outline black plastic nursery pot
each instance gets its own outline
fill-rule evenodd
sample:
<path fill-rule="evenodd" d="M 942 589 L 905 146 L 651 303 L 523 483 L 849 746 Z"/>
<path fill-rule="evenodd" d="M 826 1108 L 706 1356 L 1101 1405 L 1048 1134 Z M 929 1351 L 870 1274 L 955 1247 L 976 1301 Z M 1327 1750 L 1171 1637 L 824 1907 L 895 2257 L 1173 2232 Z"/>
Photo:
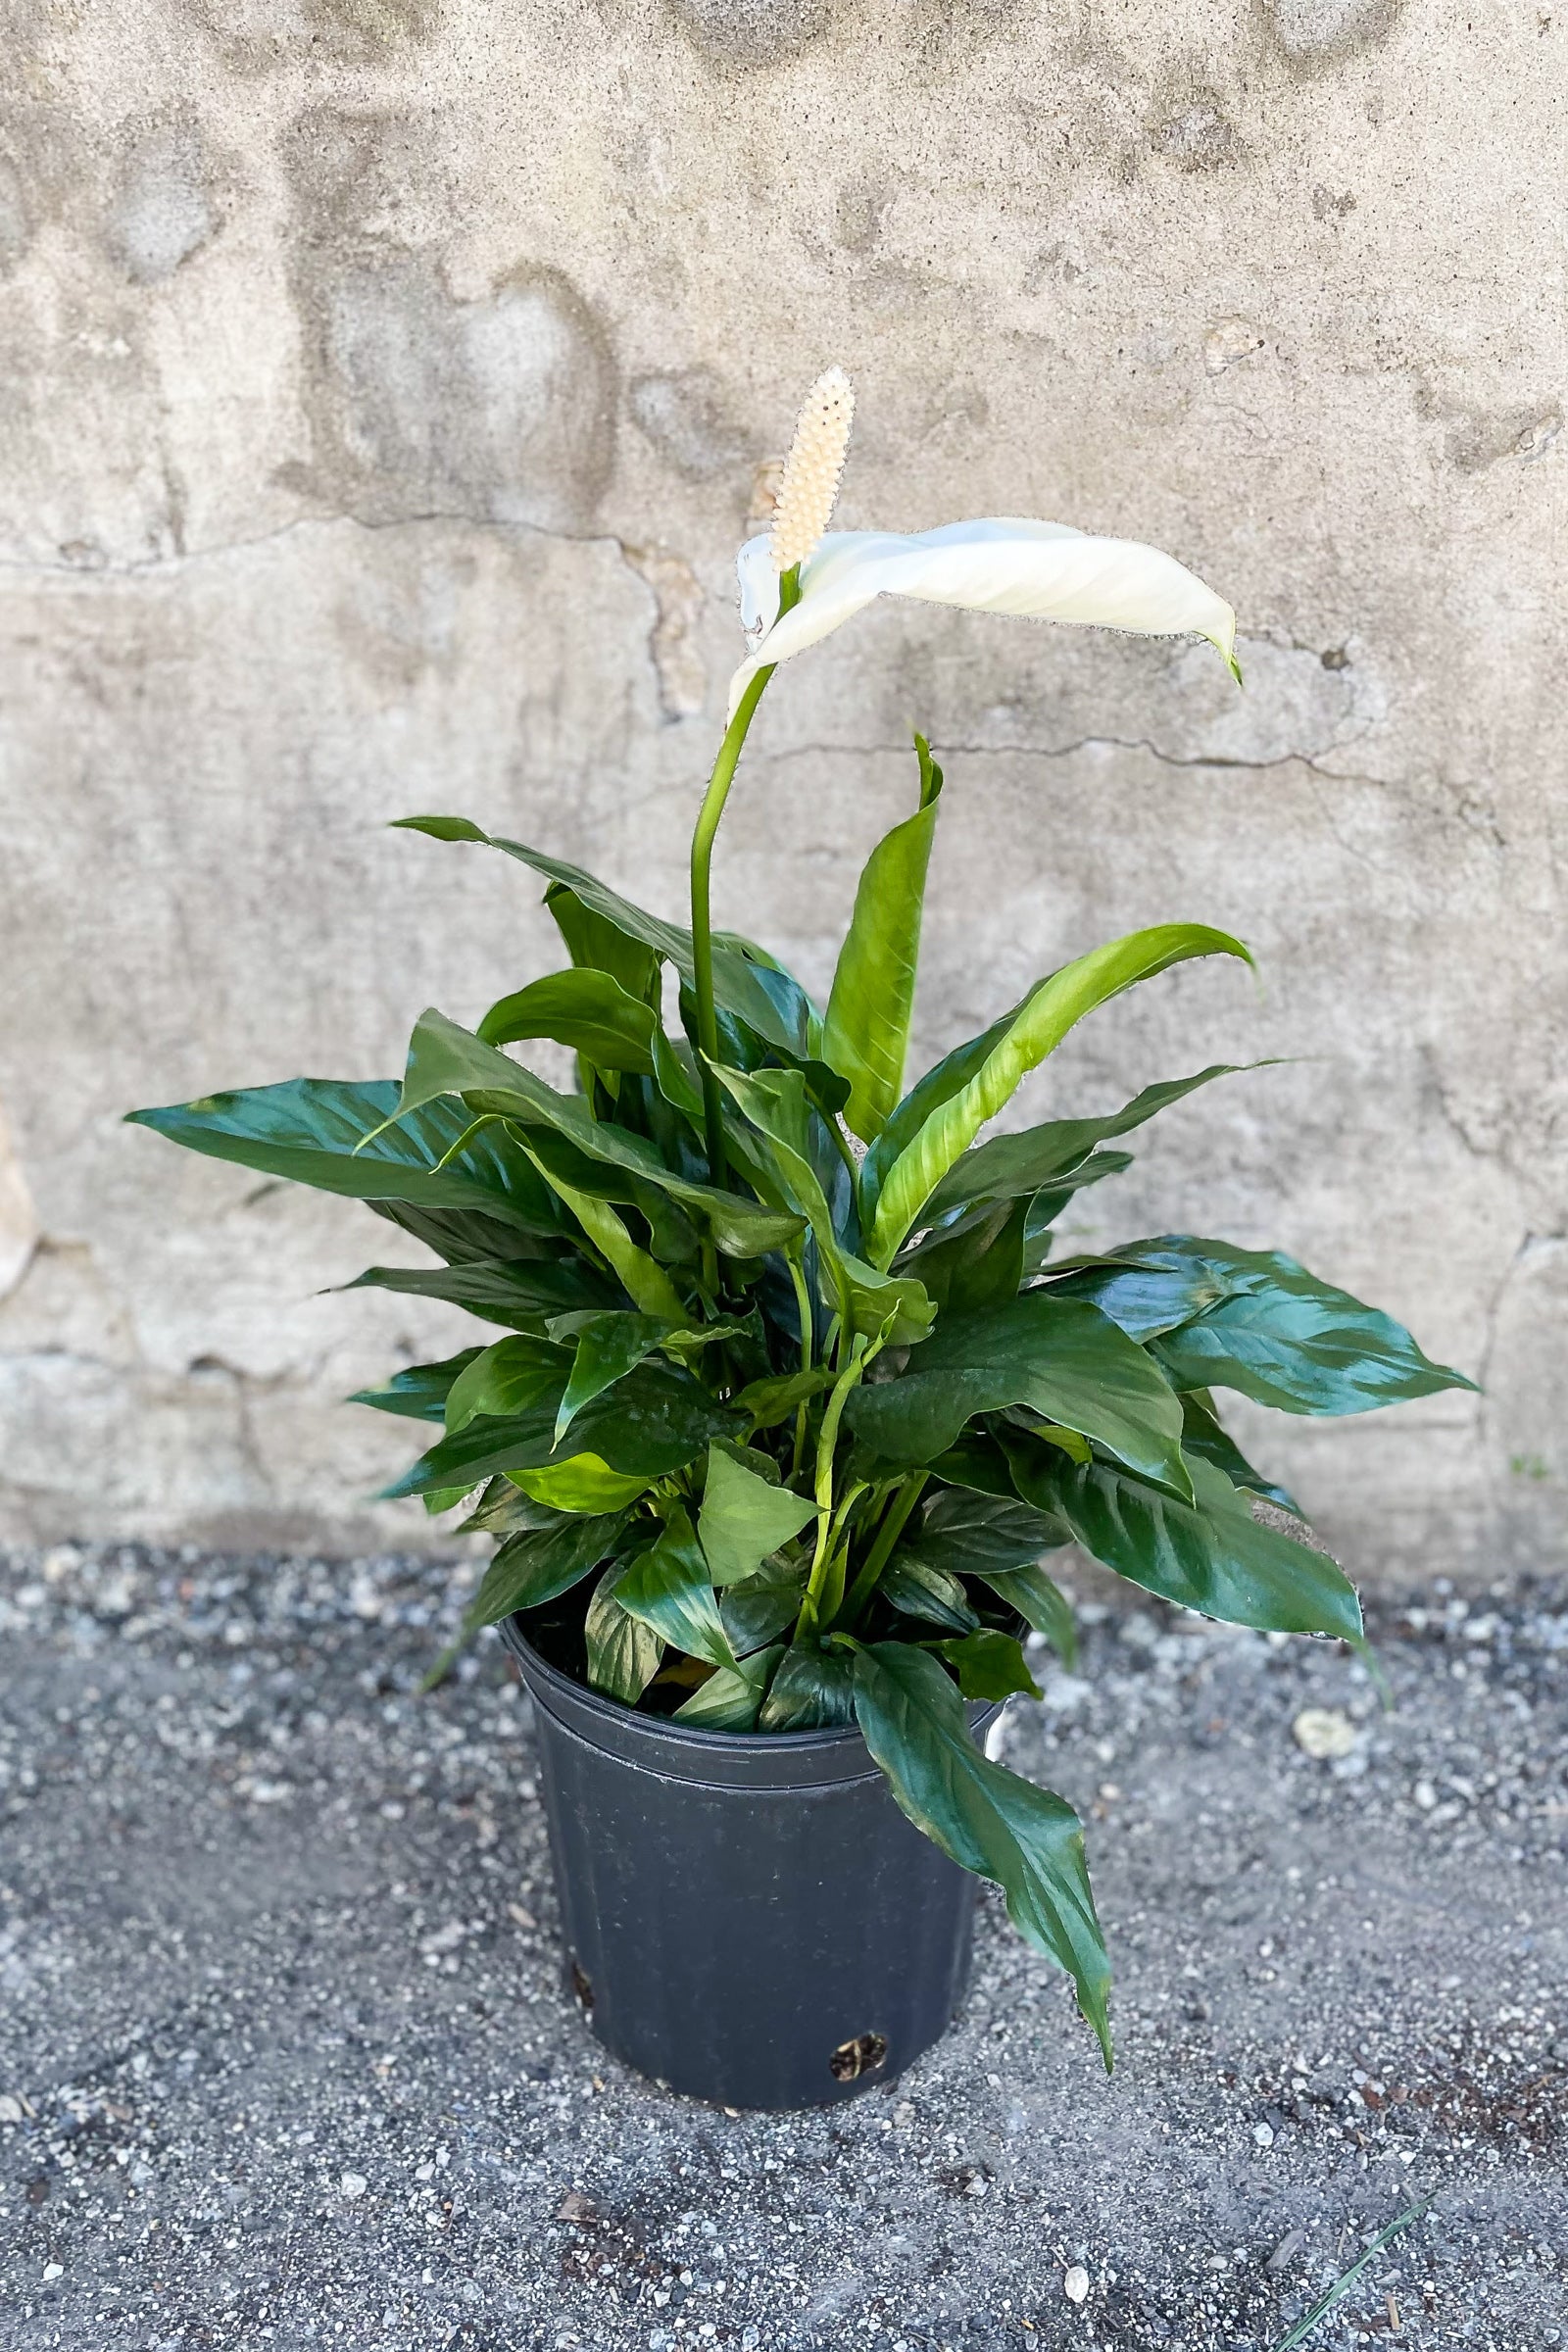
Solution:
<path fill-rule="evenodd" d="M 514 1617 L 500 1628 L 533 1699 L 542 1783 L 569 1981 L 595 2035 L 621 2060 L 677 2091 L 736 2108 L 782 2109 L 833 2103 L 889 2081 L 942 2036 L 965 1992 L 970 1968 L 976 1885 L 905 1819 L 857 1729 L 754 1736 L 708 1731 L 636 1712 L 599 1694 L 548 1663 Z M 970 1726 L 979 1739 L 1000 1708 L 971 1705 Z"/>

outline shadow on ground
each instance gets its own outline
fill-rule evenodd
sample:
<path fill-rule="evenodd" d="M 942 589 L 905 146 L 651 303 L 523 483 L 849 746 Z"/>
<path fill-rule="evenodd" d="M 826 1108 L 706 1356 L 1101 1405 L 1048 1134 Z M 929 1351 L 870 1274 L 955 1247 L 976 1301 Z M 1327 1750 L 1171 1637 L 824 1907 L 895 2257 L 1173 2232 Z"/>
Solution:
<path fill-rule="evenodd" d="M 1268 2352 L 1387 2220 L 1427 2194 L 1433 2210 L 1375 2259 L 1311 2345 L 1535 2347 L 1568 2339 L 1568 1590 L 1524 1586 L 1463 1600 L 1437 1590 L 1374 1622 L 1396 1706 L 1382 1714 L 1363 1670 L 1341 1649 L 1232 1633 L 1154 1607 L 1111 1606 L 1089 1573 L 1085 1668 L 1008 1722 L 1009 1760 L 1061 1789 L 1083 1812 L 1117 1978 L 1118 2073 L 1107 2082 L 1063 1984 L 984 1898 L 974 1990 L 946 2043 L 903 2079 L 821 2115 L 740 2117 L 664 2095 L 606 2058 L 564 1991 L 526 1707 L 492 1637 L 435 1697 L 414 1693 L 472 1568 L 61 1548 L 5 1562 L 0 1963 L 0 2343 L 10 2347 L 336 2347 L 779 2352 L 863 2343 L 884 2352 L 1014 2346 Z M 1306 1707 L 1348 1716 L 1349 1752 L 1313 1761 L 1291 1731 Z"/>

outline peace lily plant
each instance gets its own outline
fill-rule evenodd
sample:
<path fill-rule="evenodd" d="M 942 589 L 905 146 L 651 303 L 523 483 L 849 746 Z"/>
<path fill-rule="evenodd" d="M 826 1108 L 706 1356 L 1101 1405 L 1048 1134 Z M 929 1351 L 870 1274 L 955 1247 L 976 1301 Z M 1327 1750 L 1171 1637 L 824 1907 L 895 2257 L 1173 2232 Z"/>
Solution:
<path fill-rule="evenodd" d="M 869 855 L 824 1011 L 769 952 L 710 921 L 712 845 L 749 727 L 773 675 L 879 595 L 1210 641 L 1234 668 L 1232 610 L 1166 554 L 1045 522 L 987 518 L 912 535 L 829 531 L 854 403 L 839 369 L 815 385 L 801 416 L 770 531 L 739 554 L 745 656 L 692 847 L 690 929 L 644 910 L 575 865 L 450 815 L 401 820 L 436 840 L 492 845 L 540 874 L 568 964 L 501 998 L 471 1032 L 432 1009 L 416 1025 L 403 1083 L 301 1080 L 132 1115 L 189 1148 L 364 1200 L 431 1250 L 429 1268 L 370 1267 L 358 1284 L 454 1301 L 505 1335 L 397 1375 L 358 1400 L 437 1427 L 435 1442 L 391 1488 L 498 1540 L 466 1630 L 516 1614 L 538 1652 L 618 1704 L 729 1735 L 858 1724 L 906 1816 L 957 1863 L 999 1884 L 1019 1932 L 1067 1971 L 1108 2059 L 1107 1966 L 1073 1810 L 976 1748 L 964 1704 L 1038 1692 L 1020 1639 L 1031 1628 L 1072 1663 L 1072 1615 L 1042 1560 L 1069 1544 L 1166 1601 L 1246 1627 L 1360 1640 L 1357 1598 L 1337 1565 L 1279 1522 L 1296 1504 L 1245 1459 L 1217 1417 L 1217 1389 L 1294 1413 L 1347 1414 L 1470 1383 L 1427 1359 L 1404 1329 L 1281 1255 L 1179 1234 L 1130 1242 L 1102 1255 L 1053 1255 L 1054 1227 L 1077 1192 L 1129 1164 L 1117 1141 L 1228 1067 L 1152 1084 L 1120 1109 L 983 1134 L 1080 1018 L 1185 958 L 1250 956 L 1227 932 L 1182 921 L 1134 932 L 1057 968 L 905 1090 L 924 887 L 942 799 L 943 773 L 918 736 L 918 805 Z M 551 1087 L 506 1049 L 547 1038 L 575 1052 L 578 1091 Z"/>

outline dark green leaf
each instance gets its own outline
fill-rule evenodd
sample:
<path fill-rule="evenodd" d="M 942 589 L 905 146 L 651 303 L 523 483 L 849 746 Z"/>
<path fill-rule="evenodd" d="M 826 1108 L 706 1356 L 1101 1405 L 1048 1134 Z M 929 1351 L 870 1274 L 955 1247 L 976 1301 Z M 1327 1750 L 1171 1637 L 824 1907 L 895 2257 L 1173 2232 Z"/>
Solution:
<path fill-rule="evenodd" d="M 1182 1418 L 1180 1402 L 1150 1358 L 1105 1317 L 1084 1301 L 1032 1292 L 984 1314 L 943 1320 L 932 1338 L 911 1350 L 902 1376 L 866 1385 L 851 1398 L 847 1415 L 858 1434 L 885 1460 L 911 1466 L 930 1462 L 954 1444 L 972 1415 L 1025 1403 L 1045 1417 L 1099 1443 L 1119 1459 L 1184 1494 L 1191 1492 L 1179 1446 Z"/>
<path fill-rule="evenodd" d="M 1006 1458 L 993 1436 L 983 1431 L 967 1433 L 931 1464 L 930 1475 L 951 1485 L 1006 1500 L 1016 1506 L 1017 1496 Z"/>
<path fill-rule="evenodd" d="M 498 1476 L 488 1481 L 471 1513 L 455 1532 L 459 1534 L 483 1533 L 505 1535 L 559 1526 L 563 1514 L 529 1495 L 505 1477 Z"/>
<path fill-rule="evenodd" d="M 1254 1492 L 1299 1519 L 1306 1517 L 1288 1490 L 1269 1481 L 1250 1465 L 1219 1421 L 1206 1392 L 1185 1394 L 1182 1398 L 1184 1414 L 1183 1452 L 1208 1461 L 1225 1474 L 1233 1486 Z"/>
<path fill-rule="evenodd" d="M 1321 1633 L 1353 1642 L 1361 1638 L 1361 1616 L 1353 1589 L 1329 1557 L 1254 1520 L 1244 1498 L 1221 1472 L 1200 1458 L 1191 1463 L 1197 1500 L 1187 1504 L 1106 1463 L 1076 1467 L 1058 1455 L 1042 1468 L 1035 1498 L 1047 1500 L 1085 1550 L 1123 1577 L 1165 1599 L 1225 1622 L 1283 1632 Z"/>
<path fill-rule="evenodd" d="M 570 1362 L 567 1353 L 545 1340 L 517 1334 L 479 1350 L 454 1381 L 447 1396 L 445 1418 L 449 1436 L 464 1430 L 476 1416 L 515 1418 L 531 1414 L 560 1397 Z"/>
<path fill-rule="evenodd" d="M 794 1624 L 801 1610 L 808 1565 L 803 1561 L 794 1571 L 779 1569 L 758 1574 L 726 1588 L 720 1595 L 720 1613 L 735 1655 L 740 1659 L 764 1646 Z"/>
<path fill-rule="evenodd" d="M 925 884 L 943 777 L 923 736 L 914 737 L 922 774 L 919 811 L 888 832 L 872 852 L 859 879 L 851 924 L 839 956 L 823 1031 L 823 1055 L 851 1086 L 845 1116 L 851 1129 L 869 1145 L 882 1130 L 900 1099 L 914 994 Z"/>
<path fill-rule="evenodd" d="M 1025 1938 L 1063 1968 L 1075 1982 L 1081 2009 L 1096 2031 L 1109 2066 L 1110 2046 L 1106 2011 L 1109 1972 L 1085 1867 L 1081 1826 L 1065 1802 L 987 1759 L 973 1744 L 959 1692 L 935 1659 L 906 1642 L 881 1642 L 858 1649 L 855 1657 L 855 1707 L 863 1736 L 906 1816 L 956 1863 L 1002 1886 L 1010 1919 Z"/>
<path fill-rule="evenodd" d="M 523 1152 L 497 1127 L 469 1135 L 472 1119 L 460 1102 L 433 1102 L 358 1148 L 396 1111 L 400 1091 L 392 1084 L 297 1079 L 256 1090 L 224 1093 L 182 1104 L 128 1113 L 130 1123 L 142 1124 L 192 1150 L 343 1197 L 482 1212 L 489 1219 L 531 1233 L 558 1234 L 564 1223 L 559 1205 Z"/>
<path fill-rule="evenodd" d="M 654 915 L 619 896 L 580 867 L 506 838 L 490 836 L 465 818 L 420 816 L 396 821 L 401 826 L 444 841 L 472 843 L 496 847 L 553 882 L 564 884 L 586 910 L 673 964 L 689 987 L 694 979 L 691 932 Z M 715 998 L 722 1008 L 743 1020 L 761 1037 L 789 1052 L 795 1048 L 795 1023 L 778 1009 L 778 990 L 765 984 L 762 971 L 733 946 L 716 940 L 713 957 Z"/>
<path fill-rule="evenodd" d="M 768 1733 L 834 1728 L 855 1723 L 854 1658 L 847 1650 L 820 1647 L 815 1642 L 803 1642 L 786 1648 L 760 1714 L 758 1729 Z"/>
<path fill-rule="evenodd" d="M 936 1649 L 957 1673 L 959 1691 L 965 1700 L 1004 1700 L 1016 1692 L 1039 1698 L 1043 1695 L 1032 1677 L 1017 1640 L 999 1631 L 984 1629 L 935 1644 Z"/>
<path fill-rule="evenodd" d="M 544 902 L 557 925 L 574 966 L 609 973 L 630 997 L 642 1002 L 655 1001 L 660 959 L 646 944 L 588 907 L 566 884 L 556 882 L 546 890 Z"/>
<path fill-rule="evenodd" d="M 1023 1277 L 1025 1224 L 1029 1203 L 1022 1201 L 984 1209 L 962 1219 L 952 1229 L 941 1228 L 917 1249 L 899 1258 L 897 1271 L 916 1274 L 932 1301 L 945 1316 L 962 1316 L 1004 1305 L 1017 1294 Z"/>
<path fill-rule="evenodd" d="M 792 1417 L 800 1405 L 833 1384 L 834 1374 L 830 1366 L 816 1365 L 805 1371 L 759 1380 L 742 1389 L 733 1399 L 735 1408 L 751 1416 L 754 1432 L 771 1428 Z"/>
<path fill-rule="evenodd" d="M 686 1513 L 677 1509 L 654 1545 L 639 1556 L 616 1585 L 616 1596 L 622 1606 L 647 1624 L 675 1648 L 716 1666 L 733 1666 L 735 1661 L 721 1618 L 704 1555 Z"/>
<path fill-rule="evenodd" d="M 1119 1110 L 1100 1117 L 1048 1122 L 1024 1131 L 997 1136 L 964 1152 L 926 1201 L 924 1215 L 934 1221 L 957 1208 L 1021 1199 L 1051 1187 L 1080 1167 L 1100 1144 L 1136 1129 L 1169 1105 L 1220 1076 L 1266 1064 L 1212 1065 L 1191 1077 L 1150 1086 Z"/>
<path fill-rule="evenodd" d="M 570 1373 L 558 1411 L 555 1435 L 558 1444 L 580 1409 L 619 1381 L 657 1348 L 671 1326 L 658 1318 L 634 1313 L 610 1312 L 570 1318 L 575 1345 Z"/>
<path fill-rule="evenodd" d="M 710 1448 L 708 1470 L 699 1519 L 699 1536 L 714 1587 L 735 1585 L 753 1576 L 762 1561 L 798 1533 L 816 1515 L 814 1502 L 789 1490 L 769 1483 L 717 1445 Z"/>
<path fill-rule="evenodd" d="M 948 1488 L 938 1493 L 926 1509 L 917 1534 L 905 1549 L 957 1574 L 974 1574 L 990 1579 L 1000 1573 L 1031 1567 L 1046 1550 L 1058 1547 L 1068 1539 L 1059 1520 L 1018 1499 L 1009 1482 L 1006 1498 L 990 1494 Z"/>
<path fill-rule="evenodd" d="M 732 1667 L 718 1667 L 675 1712 L 673 1719 L 694 1727 L 718 1731 L 753 1732 L 769 1678 L 784 1652 L 782 1646 L 753 1652 Z"/>
<path fill-rule="evenodd" d="M 1296 1413 L 1345 1415 L 1475 1384 L 1455 1370 L 1429 1361 L 1408 1332 L 1390 1317 L 1318 1279 L 1282 1251 L 1249 1251 L 1223 1242 L 1167 1236 L 1127 1246 L 1055 1285 L 1057 1292 L 1092 1299 L 1134 1337 L 1152 1339 L 1175 1386 L 1185 1390 L 1228 1386 L 1265 1404 Z"/>
<path fill-rule="evenodd" d="M 930 1197 L 983 1126 L 1003 1109 L 1024 1076 L 1052 1053 L 1080 1018 L 1124 991 L 1183 960 L 1224 954 L 1250 962 L 1248 950 L 1232 936 L 1200 924 L 1167 924 L 1130 934 L 1090 953 L 1038 983 L 969 1081 L 932 1112 L 884 1176 L 864 1251 L 873 1263 L 886 1266 L 908 1231 L 927 1216 Z"/>
<path fill-rule="evenodd" d="M 437 1298 L 461 1305 L 488 1321 L 531 1329 L 542 1317 L 575 1309 L 613 1308 L 623 1297 L 619 1285 L 575 1254 L 556 1257 L 483 1258 L 436 1268 L 369 1268 L 343 1289 L 370 1287 L 401 1294 Z"/>
<path fill-rule="evenodd" d="M 985 1573 L 984 1580 L 1001 1600 L 1022 1617 L 1031 1630 L 1044 1636 L 1070 1673 L 1077 1664 L 1076 1627 L 1067 1597 L 1039 1565 Z"/>
<path fill-rule="evenodd" d="M 693 1459 L 715 1437 L 736 1427 L 732 1417 L 687 1374 L 652 1359 L 638 1366 L 612 1390 L 583 1407 L 560 1450 L 554 1439 L 555 1418 L 564 1387 L 566 1360 L 563 1354 L 561 1383 L 529 1412 L 509 1418 L 480 1417 L 437 1446 L 382 1494 L 392 1500 L 506 1472 L 540 1469 L 585 1452 L 596 1453 L 612 1469 L 653 1478 L 664 1476 Z"/>
<path fill-rule="evenodd" d="M 727 1254 L 757 1255 L 794 1239 L 802 1229 L 801 1218 L 772 1211 L 739 1196 L 682 1178 L 665 1165 L 652 1142 L 623 1128 L 594 1119 L 581 1097 L 564 1095 L 431 1008 L 422 1015 L 414 1032 L 401 1102 L 414 1111 L 440 1097 L 460 1095 L 474 1113 L 496 1112 L 525 1130 L 544 1130 L 564 1139 L 579 1154 L 659 1188 L 687 1208 Z M 561 1175 L 558 1160 L 550 1157 L 551 1173 Z"/>
<path fill-rule="evenodd" d="M 482 1351 L 474 1347 L 441 1362 L 408 1367 L 379 1388 L 357 1392 L 348 1399 L 404 1417 L 435 1422 L 443 1422 L 447 1396 L 454 1382 Z"/>
<path fill-rule="evenodd" d="M 958 1632 L 978 1630 L 980 1619 L 968 1602 L 956 1577 L 928 1558 L 907 1550 L 895 1552 L 882 1573 L 878 1588 L 883 1597 L 904 1614 Z"/>
<path fill-rule="evenodd" d="M 615 1588 L 631 1562 L 613 1564 L 601 1579 L 588 1604 L 584 1627 L 589 1686 L 629 1706 L 635 1706 L 660 1667 L 665 1646 L 659 1634 L 624 1608 L 615 1595 Z"/>
<path fill-rule="evenodd" d="M 499 1546 L 465 1620 L 469 1630 L 496 1623 L 512 1613 L 536 1607 L 569 1590 L 606 1558 L 624 1524 L 624 1513 L 600 1516 L 559 1516 L 553 1526 L 517 1533 Z"/>

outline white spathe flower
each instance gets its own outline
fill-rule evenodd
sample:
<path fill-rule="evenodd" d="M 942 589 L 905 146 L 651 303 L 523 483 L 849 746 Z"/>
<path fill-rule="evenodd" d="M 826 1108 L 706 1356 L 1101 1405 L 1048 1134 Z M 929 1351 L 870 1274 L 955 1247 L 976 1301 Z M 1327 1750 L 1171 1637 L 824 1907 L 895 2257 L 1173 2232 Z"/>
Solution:
<path fill-rule="evenodd" d="M 800 602 L 779 615 L 779 578 L 766 535 L 748 540 L 738 558 L 742 622 L 753 651 L 731 680 L 728 714 L 732 718 L 749 683 L 760 668 L 785 661 L 819 641 L 881 594 L 890 594 L 957 607 L 1158 635 L 1198 634 L 1213 644 L 1239 679 L 1234 651 L 1236 617 L 1230 606 L 1174 559 L 1148 545 L 1083 533 L 1069 526 L 1032 519 L 980 518 L 917 533 L 827 532 L 800 566 Z"/>

